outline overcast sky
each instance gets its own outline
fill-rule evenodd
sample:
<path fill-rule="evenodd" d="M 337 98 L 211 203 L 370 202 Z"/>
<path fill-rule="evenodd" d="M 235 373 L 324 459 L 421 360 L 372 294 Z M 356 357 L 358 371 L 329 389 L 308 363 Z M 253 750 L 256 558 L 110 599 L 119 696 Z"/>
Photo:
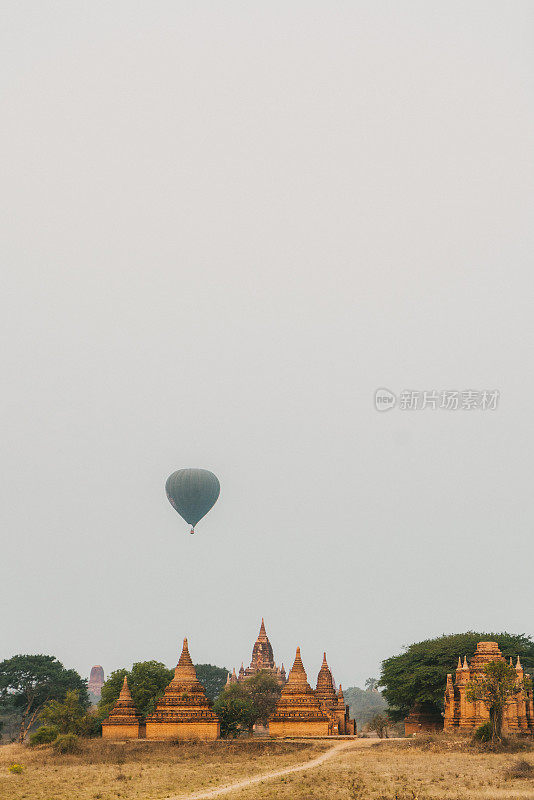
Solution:
<path fill-rule="evenodd" d="M 185 634 L 194 660 L 232 667 L 248 662 L 263 614 L 277 661 L 291 667 L 297 644 L 313 683 L 325 649 L 336 680 L 348 687 L 379 673 L 380 662 L 415 640 L 471 629 L 532 633 L 534 390 L 533 364 L 534 6 L 529 2 L 147 2 L 17 2 L 4 2 L 1 27 L 2 291 L 2 539 L 0 659 L 21 652 L 49 652 L 85 676 L 96 662 L 107 672 L 149 658 L 175 665 Z M 221 480 L 221 498 L 193 535 L 165 498 L 164 483 L 171 471 L 189 466 L 211 469 Z M 374 410 L 374 391 L 380 386 L 392 390 L 500 390 L 497 410 Z"/>

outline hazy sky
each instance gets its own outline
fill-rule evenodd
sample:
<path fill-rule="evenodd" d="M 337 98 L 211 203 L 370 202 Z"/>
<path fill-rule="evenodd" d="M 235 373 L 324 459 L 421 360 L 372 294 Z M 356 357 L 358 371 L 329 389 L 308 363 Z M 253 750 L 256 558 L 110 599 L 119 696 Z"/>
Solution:
<path fill-rule="evenodd" d="M 185 634 L 194 660 L 232 667 L 248 661 L 263 614 L 277 660 L 291 667 L 297 643 L 313 683 L 325 648 L 337 682 L 359 685 L 405 644 L 447 632 L 483 629 L 532 633 L 534 393 L 533 361 L 534 7 L 531 2 L 132 2 L 17 2 L 3 2 L 1 31 L 2 287 L 2 539 L 0 659 L 21 652 L 48 652 L 86 675 L 95 662 L 110 670 L 152 657 L 174 666 Z M 221 479 L 221 498 L 193 535 L 167 502 L 163 487 L 169 472 L 188 466 L 208 467 Z M 374 410 L 375 388 L 401 390 L 501 390 L 498 410 Z"/>

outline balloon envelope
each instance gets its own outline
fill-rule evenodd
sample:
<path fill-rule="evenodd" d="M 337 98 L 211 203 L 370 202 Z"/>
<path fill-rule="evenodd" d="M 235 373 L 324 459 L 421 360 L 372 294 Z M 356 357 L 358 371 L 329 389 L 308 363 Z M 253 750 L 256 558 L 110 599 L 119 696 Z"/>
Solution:
<path fill-rule="evenodd" d="M 216 476 L 208 470 L 191 468 L 178 470 L 169 476 L 165 487 L 167 496 L 171 504 L 184 520 L 194 527 L 200 519 L 204 517 L 213 506 L 218 498 L 220 491 L 220 485 Z"/>

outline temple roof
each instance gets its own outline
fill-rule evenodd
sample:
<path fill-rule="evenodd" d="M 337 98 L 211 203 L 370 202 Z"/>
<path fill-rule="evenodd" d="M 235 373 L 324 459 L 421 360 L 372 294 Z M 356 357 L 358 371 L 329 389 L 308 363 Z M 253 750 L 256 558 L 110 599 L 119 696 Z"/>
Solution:
<path fill-rule="evenodd" d="M 301 722 L 306 721 L 326 721 L 327 717 L 321 708 L 320 702 L 315 693 L 308 684 L 307 677 L 302 661 L 299 647 L 297 647 L 295 659 L 293 666 L 289 673 L 287 682 L 283 688 L 274 715 L 270 718 L 274 720 L 289 719 L 295 719 Z"/>
<path fill-rule="evenodd" d="M 138 714 L 128 686 L 127 678 L 125 675 L 118 699 L 108 717 L 104 722 L 108 724 L 130 723 L 137 723 L 140 715 Z"/>
<path fill-rule="evenodd" d="M 155 712 L 147 717 L 147 721 L 154 722 L 185 722 L 216 721 L 217 717 L 212 709 L 212 705 L 206 696 L 204 688 L 197 678 L 195 669 L 189 653 L 187 638 L 183 642 L 183 648 L 172 680 L 166 688 L 163 696 L 158 700 Z"/>

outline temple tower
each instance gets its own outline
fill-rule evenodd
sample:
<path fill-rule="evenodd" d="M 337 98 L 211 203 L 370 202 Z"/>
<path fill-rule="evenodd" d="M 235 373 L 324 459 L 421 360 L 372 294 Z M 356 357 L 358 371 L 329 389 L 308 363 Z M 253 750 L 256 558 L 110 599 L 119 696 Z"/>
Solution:
<path fill-rule="evenodd" d="M 251 662 L 248 668 L 244 669 L 242 664 L 237 678 L 241 682 L 263 671 L 267 672 L 273 675 L 281 686 L 286 681 L 285 671 L 282 664 L 282 670 L 276 665 L 271 644 L 266 633 L 264 619 L 262 618 L 258 636 L 253 646 Z"/>
<path fill-rule="evenodd" d="M 274 737 L 297 736 L 329 736 L 329 718 L 322 710 L 318 699 L 308 683 L 307 678 L 300 655 L 300 648 L 297 648 L 294 664 L 289 674 L 287 682 L 283 688 L 275 712 L 269 719 L 269 735 Z"/>
<path fill-rule="evenodd" d="M 328 666 L 325 652 L 323 657 L 323 661 L 317 678 L 316 689 L 316 694 L 323 712 L 329 718 L 330 724 L 330 734 L 338 734 L 338 720 L 335 712 L 337 705 L 337 699 L 334 687 L 332 674 Z"/>
<path fill-rule="evenodd" d="M 126 676 L 125 676 L 118 700 L 107 718 L 102 723 L 102 738 L 119 739 L 139 738 L 140 732 L 140 716 L 137 712 L 129 689 Z"/>
<path fill-rule="evenodd" d="M 220 734 L 220 723 L 206 695 L 203 687 L 196 677 L 196 672 L 189 653 L 187 639 L 184 639 L 182 652 L 173 679 L 166 688 L 163 697 L 158 701 L 155 712 L 146 717 L 146 739 L 188 739 L 206 740 L 217 739 Z"/>
<path fill-rule="evenodd" d="M 444 700 L 444 729 L 457 727 L 469 732 L 490 719 L 488 704 L 481 700 L 470 702 L 467 697 L 467 684 L 482 675 L 487 663 L 505 660 L 496 642 L 479 642 L 469 665 L 465 656 L 463 663 L 459 657 L 454 685 L 452 679 L 452 674 L 448 674 Z M 518 657 L 516 669 L 518 692 L 506 702 L 503 717 L 503 733 L 534 732 L 534 705 L 531 688 L 524 694 L 520 689 L 523 679 L 523 671 Z"/>
<path fill-rule="evenodd" d="M 88 684 L 88 691 L 97 702 L 101 696 L 101 690 L 104 683 L 104 671 L 101 665 L 96 665 L 91 668 Z"/>
<path fill-rule="evenodd" d="M 350 717 L 349 707 L 345 704 L 341 684 L 340 684 L 336 699 L 336 705 L 334 711 L 335 716 L 337 720 L 338 730 L 338 735 L 344 735 L 357 736 L 357 732 L 356 721 L 351 718 Z"/>

